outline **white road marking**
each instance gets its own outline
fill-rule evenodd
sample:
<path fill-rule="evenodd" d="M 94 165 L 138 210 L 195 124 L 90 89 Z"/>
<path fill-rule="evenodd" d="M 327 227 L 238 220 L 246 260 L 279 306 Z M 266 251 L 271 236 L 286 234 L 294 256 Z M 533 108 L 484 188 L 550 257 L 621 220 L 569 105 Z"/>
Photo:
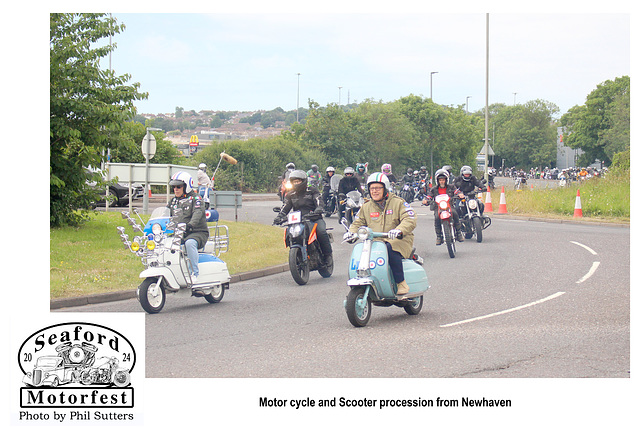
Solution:
<path fill-rule="evenodd" d="M 578 284 L 579 284 L 583 282 L 593 275 L 596 270 L 600 264 L 600 262 L 593 262 L 592 266 L 587 274 L 575 283 Z"/>
<path fill-rule="evenodd" d="M 485 319 L 512 312 L 533 306 L 550 300 L 558 297 L 564 294 L 566 292 L 558 292 L 554 294 L 542 299 L 523 305 L 509 309 L 469 319 L 443 325 L 440 325 L 440 327 L 448 327 L 463 324 Z"/>
<path fill-rule="evenodd" d="M 587 246 L 578 242 L 572 241 L 569 242 L 572 243 L 584 248 L 585 249 L 591 253 L 591 254 L 596 255 L 598 254 L 594 251 L 594 250 Z"/>

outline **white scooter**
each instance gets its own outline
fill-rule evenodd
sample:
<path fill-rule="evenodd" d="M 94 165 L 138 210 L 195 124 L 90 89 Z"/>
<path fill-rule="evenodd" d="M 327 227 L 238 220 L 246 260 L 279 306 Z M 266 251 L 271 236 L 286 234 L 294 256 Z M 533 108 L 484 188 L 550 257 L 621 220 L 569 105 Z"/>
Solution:
<path fill-rule="evenodd" d="M 184 294 L 203 298 L 210 303 L 216 303 L 222 300 L 225 290 L 229 288 L 230 278 L 226 263 L 214 255 L 220 238 L 216 231 L 199 255 L 199 274 L 197 283 L 192 283 L 186 250 L 181 243 L 187 225 L 171 223 L 167 206 L 154 209 L 149 221 L 144 229 L 126 211 L 122 211 L 122 217 L 127 220 L 134 230 L 139 233 L 131 242 L 123 227 L 117 227 L 122 242 L 128 249 L 139 257 L 146 268 L 139 277 L 144 279 L 137 291 L 137 297 L 143 309 L 151 315 L 160 312 L 165 305 L 167 293 Z"/>

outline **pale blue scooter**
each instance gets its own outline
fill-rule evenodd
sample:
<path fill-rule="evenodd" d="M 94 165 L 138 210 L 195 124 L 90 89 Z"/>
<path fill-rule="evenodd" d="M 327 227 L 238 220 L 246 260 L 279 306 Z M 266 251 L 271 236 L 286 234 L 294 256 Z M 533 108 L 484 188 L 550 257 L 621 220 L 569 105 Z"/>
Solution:
<path fill-rule="evenodd" d="M 368 322 L 371 315 L 371 305 L 388 307 L 393 305 L 404 308 L 409 315 L 416 315 L 421 311 L 423 304 L 423 295 L 429 288 L 428 279 L 420 257 L 414 254 L 408 259 L 403 259 L 403 267 L 406 281 L 409 287 L 409 293 L 400 296 L 396 295 L 397 288 L 388 264 L 388 253 L 385 243 L 373 239 L 389 237 L 387 233 L 373 232 L 369 227 L 360 227 L 357 233 L 361 241 L 353 248 L 349 265 L 349 278 L 347 285 L 351 288 L 344 303 L 349 321 L 356 327 L 364 327 Z"/>

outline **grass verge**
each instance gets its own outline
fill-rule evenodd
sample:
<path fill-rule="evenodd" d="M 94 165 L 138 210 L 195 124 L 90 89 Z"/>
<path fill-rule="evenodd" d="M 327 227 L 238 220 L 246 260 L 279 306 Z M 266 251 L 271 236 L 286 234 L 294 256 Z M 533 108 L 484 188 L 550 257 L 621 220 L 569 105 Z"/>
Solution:
<path fill-rule="evenodd" d="M 143 267 L 139 258 L 123 246 L 116 231 L 117 226 L 125 226 L 130 237 L 135 234 L 117 212 L 101 212 L 80 228 L 68 227 L 50 230 L 50 299 L 79 296 L 122 290 L 136 289 L 140 282 L 139 275 Z M 283 243 L 283 229 L 255 223 L 220 221 L 220 225 L 226 225 L 229 229 L 230 240 L 229 251 L 220 256 L 227 264 L 231 274 L 250 271 L 287 262 L 288 252 Z"/>
<path fill-rule="evenodd" d="M 569 219 L 573 217 L 578 189 L 580 194 L 583 219 L 589 221 L 602 221 L 620 223 L 630 223 L 630 182 L 629 171 L 621 173 L 611 173 L 605 178 L 597 178 L 588 180 L 580 184 L 573 183 L 571 186 L 563 188 L 526 188 L 521 191 L 516 191 L 511 188 L 505 188 L 505 194 L 507 209 L 509 214 L 551 218 Z M 491 196 L 494 212 L 498 211 L 501 189 L 495 188 Z"/>

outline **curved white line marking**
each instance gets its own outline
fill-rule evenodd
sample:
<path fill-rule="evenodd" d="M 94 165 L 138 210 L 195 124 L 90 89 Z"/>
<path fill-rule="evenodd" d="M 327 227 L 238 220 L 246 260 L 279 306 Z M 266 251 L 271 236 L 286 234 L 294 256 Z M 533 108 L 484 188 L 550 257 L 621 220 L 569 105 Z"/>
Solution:
<path fill-rule="evenodd" d="M 509 309 L 493 313 L 486 315 L 473 318 L 457 322 L 441 325 L 439 327 L 448 327 L 468 323 L 508 313 L 519 310 L 551 300 L 564 294 L 566 292 L 558 292 L 554 294 L 542 299 L 523 305 Z"/>
<path fill-rule="evenodd" d="M 598 254 L 594 251 L 594 250 L 587 246 L 578 242 L 572 241 L 569 242 L 572 243 L 584 248 L 585 249 L 591 253 L 591 254 L 596 255 Z"/>
<path fill-rule="evenodd" d="M 592 266 L 587 274 L 580 279 L 581 280 L 576 281 L 576 284 L 579 284 L 583 282 L 593 275 L 600 264 L 600 262 L 593 262 Z"/>

